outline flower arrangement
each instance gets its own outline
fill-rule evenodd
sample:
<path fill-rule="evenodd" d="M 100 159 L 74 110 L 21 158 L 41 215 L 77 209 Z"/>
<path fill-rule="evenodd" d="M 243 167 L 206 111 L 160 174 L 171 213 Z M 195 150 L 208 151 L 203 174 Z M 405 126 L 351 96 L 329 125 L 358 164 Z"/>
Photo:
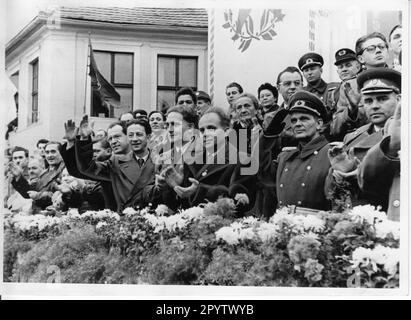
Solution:
<path fill-rule="evenodd" d="M 44 281 L 48 256 L 61 270 L 63 282 L 114 283 L 187 284 L 206 285 L 291 286 L 345 287 L 349 286 L 393 288 L 399 286 L 399 249 L 400 223 L 387 220 L 385 213 L 371 206 L 359 206 L 346 213 L 320 212 L 313 214 L 294 214 L 290 208 L 281 208 L 267 221 L 250 216 L 242 218 L 235 217 L 235 200 L 223 198 L 215 202 L 172 213 L 166 206 L 150 207 L 137 210 L 128 207 L 120 214 L 107 210 L 86 212 L 81 214 L 74 208 L 57 217 L 18 214 L 6 216 L 5 280 L 20 281 Z M 78 248 L 89 248 L 82 254 Z"/>

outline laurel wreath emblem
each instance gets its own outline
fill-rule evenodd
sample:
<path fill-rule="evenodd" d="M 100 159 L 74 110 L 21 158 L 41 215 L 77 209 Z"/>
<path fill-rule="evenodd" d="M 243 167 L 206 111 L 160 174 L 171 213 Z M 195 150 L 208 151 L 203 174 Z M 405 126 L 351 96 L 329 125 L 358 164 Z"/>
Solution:
<path fill-rule="evenodd" d="M 253 39 L 258 40 L 272 40 L 277 34 L 274 29 L 275 27 L 275 23 L 282 21 L 285 15 L 278 9 L 265 9 L 262 14 L 260 21 L 260 28 L 258 31 L 254 30 L 254 21 L 250 15 L 251 9 L 241 9 L 240 8 L 236 22 L 233 18 L 233 13 L 231 9 L 224 12 L 225 23 L 221 26 L 224 28 L 235 34 L 230 38 L 234 41 L 240 40 L 240 44 L 238 48 L 241 52 L 243 52 L 248 49 Z"/>

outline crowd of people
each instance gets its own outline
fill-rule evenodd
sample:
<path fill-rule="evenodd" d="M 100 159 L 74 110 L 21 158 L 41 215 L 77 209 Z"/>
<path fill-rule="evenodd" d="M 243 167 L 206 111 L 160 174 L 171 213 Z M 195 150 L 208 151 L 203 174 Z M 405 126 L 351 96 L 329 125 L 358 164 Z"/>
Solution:
<path fill-rule="evenodd" d="M 387 38 L 377 31 L 357 39 L 354 50 L 342 48 L 335 53 L 335 67 L 341 82 L 328 84 L 322 77 L 323 58 L 313 51 L 302 55 L 296 66 L 289 66 L 279 73 L 276 84 L 262 83 L 256 95 L 245 92 L 240 84 L 232 81 L 225 89 L 228 105 L 226 109 L 213 105 L 211 97 L 204 91 L 195 92 L 190 88 L 182 88 L 176 93 L 175 104 L 165 112 L 137 110 L 123 114 L 105 130 L 94 130 L 93 125 L 85 115 L 78 125 L 70 118 L 65 124 L 65 142 L 38 140 L 36 152 L 30 156 L 27 150 L 18 146 L 11 150 L 11 158 L 6 167 L 7 187 L 5 204 L 10 210 L 18 212 L 25 208 L 31 213 L 54 214 L 75 207 L 81 212 L 106 208 L 122 212 L 125 208 L 164 204 L 174 211 L 226 197 L 234 199 L 239 216 L 252 215 L 267 219 L 274 214 L 277 207 L 289 206 L 296 211 L 334 210 L 341 211 L 359 204 L 370 204 L 383 207 L 390 219 L 399 221 L 399 206 L 401 82 L 401 26 L 395 26 Z M 393 64 L 388 65 L 390 46 L 395 55 Z M 281 106 L 277 103 L 280 94 L 283 100 Z"/>

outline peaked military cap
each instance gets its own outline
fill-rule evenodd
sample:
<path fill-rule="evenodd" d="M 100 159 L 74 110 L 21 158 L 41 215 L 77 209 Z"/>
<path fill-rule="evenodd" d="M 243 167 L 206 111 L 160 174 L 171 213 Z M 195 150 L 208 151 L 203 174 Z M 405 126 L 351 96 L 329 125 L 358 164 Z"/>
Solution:
<path fill-rule="evenodd" d="M 322 56 L 318 54 L 313 52 L 310 52 L 305 54 L 299 59 L 298 63 L 299 69 L 302 71 L 306 68 L 310 66 L 315 65 L 323 66 L 324 62 L 323 58 Z"/>
<path fill-rule="evenodd" d="M 360 90 L 362 94 L 378 93 L 401 92 L 401 73 L 395 70 L 388 68 L 375 68 L 366 70 L 360 73 L 357 78 L 357 83 Z"/>
<path fill-rule="evenodd" d="M 343 48 L 336 51 L 335 56 L 335 63 L 334 63 L 336 66 L 344 62 L 352 60 L 357 60 L 357 58 L 355 52 L 352 50 L 347 48 Z"/>
<path fill-rule="evenodd" d="M 202 99 L 202 100 L 206 100 L 210 102 L 211 102 L 211 98 L 210 97 L 206 92 L 202 91 L 196 91 L 195 94 L 197 98 L 197 100 Z"/>
<path fill-rule="evenodd" d="M 313 114 L 322 118 L 322 119 L 326 119 L 327 115 L 326 109 L 322 101 L 315 95 L 307 91 L 301 90 L 303 91 L 298 91 L 294 94 L 292 96 L 289 103 L 290 107 L 289 112 L 301 112 Z"/>

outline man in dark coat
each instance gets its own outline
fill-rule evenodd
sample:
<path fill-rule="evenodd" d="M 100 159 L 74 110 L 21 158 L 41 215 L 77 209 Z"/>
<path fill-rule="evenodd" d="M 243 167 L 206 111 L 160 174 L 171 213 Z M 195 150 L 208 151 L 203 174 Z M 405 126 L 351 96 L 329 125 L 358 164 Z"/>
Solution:
<path fill-rule="evenodd" d="M 247 174 L 245 169 L 238 160 L 237 151 L 233 146 L 226 142 L 226 138 L 229 127 L 230 121 L 223 110 L 214 107 L 207 110 L 200 119 L 199 124 L 201 142 L 204 149 L 200 148 L 196 148 L 196 154 L 189 159 L 185 156 L 183 175 L 171 169 L 165 175 L 167 186 L 163 186 L 163 196 L 168 197 L 166 204 L 176 207 L 173 203 L 184 207 L 188 207 L 211 201 L 215 201 L 220 197 L 229 197 L 235 199 L 237 195 L 243 199 L 236 202 L 238 213 L 242 213 L 250 208 L 254 200 L 254 189 L 253 187 L 254 175 Z"/>
<path fill-rule="evenodd" d="M 272 179 L 276 182 L 277 198 L 279 207 L 288 206 L 294 206 L 308 208 L 318 210 L 329 210 L 331 207 L 331 202 L 327 199 L 329 186 L 328 179 L 330 164 L 328 157 L 329 144 L 325 137 L 319 133 L 323 125 L 323 119 L 326 118 L 326 108 L 320 99 L 313 94 L 305 91 L 299 91 L 292 96 L 290 102 L 290 121 L 294 136 L 298 142 L 298 147 L 290 147 L 278 155 L 278 161 L 269 163 L 266 158 L 265 162 L 270 165 L 266 165 L 265 169 L 266 174 L 272 174 Z"/>
<path fill-rule="evenodd" d="M 347 134 L 366 124 L 367 120 L 365 114 L 364 107 L 361 101 L 361 93 L 358 87 L 357 78 L 346 80 L 343 86 L 340 86 L 339 97 L 337 104 L 337 111 L 334 113 L 331 125 L 331 134 L 335 140 L 340 140 Z M 360 37 L 356 42 L 355 50 L 358 61 L 361 63 L 363 70 L 386 68 L 388 59 L 388 43 L 384 35 L 374 31 L 373 33 Z"/>
<path fill-rule="evenodd" d="M 88 130 L 90 130 L 88 126 L 88 118 L 84 116 L 79 128 L 76 128 L 75 123 L 70 119 L 65 125 L 65 134 L 64 138 L 68 141 L 62 147 L 61 154 L 67 170 L 70 175 L 79 179 L 92 180 L 96 183 L 91 193 L 99 193 L 104 200 L 104 207 L 115 211 L 117 207 L 112 188 L 111 181 L 99 179 L 100 180 L 93 179 L 81 173 L 78 167 L 76 157 L 75 146 L 76 135 L 79 133 L 87 139 L 87 135 L 89 134 Z M 93 150 L 88 150 L 93 152 L 93 159 L 97 161 L 105 161 L 109 159 L 111 155 L 111 148 L 107 140 L 105 139 L 93 142 Z M 89 158 L 89 155 L 85 156 Z M 87 151 L 84 150 L 83 153 Z M 96 196 L 101 197 L 96 194 Z"/>
<path fill-rule="evenodd" d="M 12 186 L 25 198 L 29 198 L 33 199 L 33 207 L 37 207 L 43 209 L 52 204 L 52 200 L 51 200 L 53 192 L 57 191 L 60 183 L 62 173 L 65 167 L 64 163 L 60 154 L 61 146 L 60 142 L 47 142 L 45 149 L 45 157 L 48 164 L 48 168 L 42 172 L 35 183 L 31 184 L 23 177 L 15 177 L 12 181 Z"/>
<path fill-rule="evenodd" d="M 138 119 L 133 120 L 126 124 L 119 122 L 112 123 L 108 129 L 108 139 L 114 153 L 109 160 L 102 162 L 96 161 L 92 159 L 92 142 L 90 138 L 87 140 L 76 140 L 76 151 L 80 172 L 87 176 L 96 179 L 107 179 L 111 180 L 113 190 L 117 205 L 117 209 L 120 213 L 124 208 L 131 206 L 138 207 L 144 207 L 150 203 L 150 193 L 154 185 L 154 165 L 147 147 L 148 139 L 151 129 L 147 121 Z"/>

